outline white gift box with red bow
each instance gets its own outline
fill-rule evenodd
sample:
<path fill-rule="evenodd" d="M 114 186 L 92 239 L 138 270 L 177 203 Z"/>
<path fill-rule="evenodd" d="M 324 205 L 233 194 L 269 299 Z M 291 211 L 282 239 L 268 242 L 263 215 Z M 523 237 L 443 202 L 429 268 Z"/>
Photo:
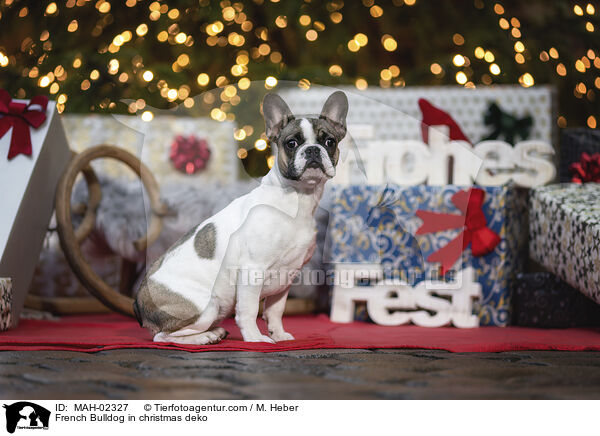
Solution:
<path fill-rule="evenodd" d="M 16 130 L 15 123 L 22 123 L 18 114 L 0 113 L 0 121 L 10 116 L 12 126 L 0 139 L 0 277 L 12 277 L 12 327 L 17 324 L 41 249 L 54 206 L 55 190 L 59 179 L 70 157 L 70 153 L 63 127 L 54 102 L 50 101 L 45 109 L 46 120 L 38 127 L 28 126 L 31 143 L 31 155 L 20 154 L 8 157 L 12 146 L 23 147 L 11 139 Z M 16 105 L 29 102 L 12 100 L 11 104 Z M 42 108 L 32 108 L 38 111 Z"/>

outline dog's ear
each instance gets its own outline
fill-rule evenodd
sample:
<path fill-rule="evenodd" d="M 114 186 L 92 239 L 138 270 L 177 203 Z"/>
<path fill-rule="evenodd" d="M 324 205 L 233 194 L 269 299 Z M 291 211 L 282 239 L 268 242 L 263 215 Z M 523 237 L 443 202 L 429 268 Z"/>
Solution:
<path fill-rule="evenodd" d="M 327 120 L 333 124 L 337 131 L 339 136 L 338 140 L 340 140 L 346 135 L 346 119 L 348 111 L 348 100 L 344 92 L 340 91 L 336 91 L 327 98 L 319 117 Z"/>
<path fill-rule="evenodd" d="M 263 98 L 262 109 L 265 121 L 265 132 L 269 140 L 274 140 L 279 134 L 283 128 L 287 125 L 290 120 L 294 119 L 290 109 L 283 99 L 279 95 L 270 93 Z"/>

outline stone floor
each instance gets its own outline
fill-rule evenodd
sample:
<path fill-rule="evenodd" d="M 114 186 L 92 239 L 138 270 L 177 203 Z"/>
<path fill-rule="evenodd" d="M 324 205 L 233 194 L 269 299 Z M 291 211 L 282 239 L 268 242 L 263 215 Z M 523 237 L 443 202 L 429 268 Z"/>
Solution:
<path fill-rule="evenodd" d="M 48 351 L 26 352 L 0 352 L 0 397 L 8 399 L 308 399 L 600 399 L 600 352 L 515 352 L 493 353 L 454 353 L 426 350 L 324 350 L 286 352 L 267 354 L 243 352 L 215 352 L 193 353 L 164 350 L 133 349 L 100 352 L 92 354 Z"/>

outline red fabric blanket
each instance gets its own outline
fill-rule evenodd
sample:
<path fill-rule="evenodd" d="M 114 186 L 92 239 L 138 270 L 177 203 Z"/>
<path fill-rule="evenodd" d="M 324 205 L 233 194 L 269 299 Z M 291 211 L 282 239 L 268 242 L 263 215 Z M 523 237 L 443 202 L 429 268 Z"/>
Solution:
<path fill-rule="evenodd" d="M 22 320 L 16 329 L 0 333 L 0 350 L 63 350 L 89 352 L 126 348 L 151 348 L 184 350 L 193 352 L 234 350 L 241 351 L 274 352 L 293 350 L 323 348 L 408 348 L 439 349 L 455 352 L 493 352 L 523 350 L 569 350 L 573 351 L 592 350 L 600 351 L 600 329 L 555 329 L 551 330 L 511 327 L 506 328 L 486 327 L 471 329 L 443 328 L 428 328 L 413 326 L 386 327 L 368 323 L 335 324 L 325 315 L 316 315 L 287 317 L 283 320 L 287 330 L 298 339 L 275 344 L 242 342 L 239 330 L 232 319 L 226 320 L 223 325 L 230 333 L 229 337 L 216 345 L 194 346 L 152 342 L 149 332 L 139 327 L 135 320 L 116 314 L 100 315 L 76 316 L 64 317 L 57 321 Z M 261 319 L 259 326 L 264 333 L 265 326 Z"/>

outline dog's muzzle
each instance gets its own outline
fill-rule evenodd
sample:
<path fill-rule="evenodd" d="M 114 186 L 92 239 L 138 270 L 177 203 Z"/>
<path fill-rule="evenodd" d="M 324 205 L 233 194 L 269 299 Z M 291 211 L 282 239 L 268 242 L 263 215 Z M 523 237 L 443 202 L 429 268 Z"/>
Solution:
<path fill-rule="evenodd" d="M 325 171 L 322 160 L 320 147 L 316 146 L 309 146 L 304 150 L 304 154 L 306 161 L 306 165 L 305 163 L 304 169 L 312 168 L 321 169 L 324 173 Z"/>

